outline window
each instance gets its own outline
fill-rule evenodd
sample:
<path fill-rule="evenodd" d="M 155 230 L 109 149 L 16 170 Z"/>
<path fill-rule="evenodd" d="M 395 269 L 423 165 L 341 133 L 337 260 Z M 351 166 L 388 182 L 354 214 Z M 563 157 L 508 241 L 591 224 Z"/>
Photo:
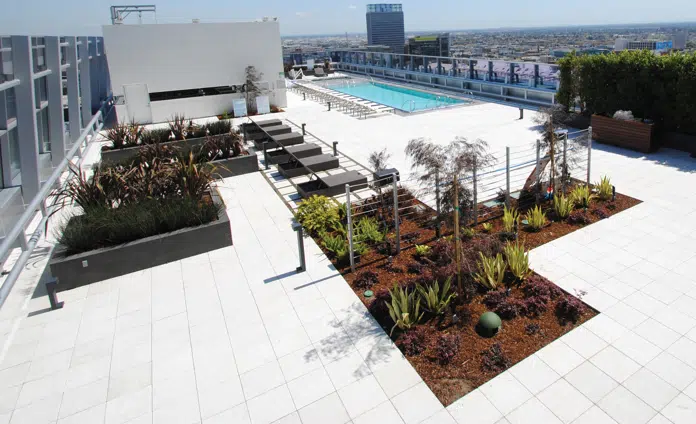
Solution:
<path fill-rule="evenodd" d="M 40 107 L 41 103 L 48 100 L 47 93 L 47 77 L 43 77 L 35 80 L 35 98 L 37 110 Z"/>
<path fill-rule="evenodd" d="M 46 153 L 51 151 L 51 146 L 49 132 L 48 109 L 46 108 L 37 113 L 37 135 L 39 146 L 39 153 Z"/>
<path fill-rule="evenodd" d="M 9 138 L 9 156 L 10 160 L 11 174 L 13 179 L 20 175 L 21 168 L 19 154 L 19 144 L 17 132 L 17 128 L 16 127 L 8 132 Z M 9 181 L 7 185 L 11 185 Z"/>
<path fill-rule="evenodd" d="M 16 107 L 16 103 L 15 90 L 13 86 L 12 88 L 5 90 L 6 96 L 6 107 L 7 117 L 8 121 L 16 118 L 17 112 Z"/>
<path fill-rule="evenodd" d="M 11 38 L 0 38 L 0 83 L 14 79 L 12 58 L 11 45 Z"/>

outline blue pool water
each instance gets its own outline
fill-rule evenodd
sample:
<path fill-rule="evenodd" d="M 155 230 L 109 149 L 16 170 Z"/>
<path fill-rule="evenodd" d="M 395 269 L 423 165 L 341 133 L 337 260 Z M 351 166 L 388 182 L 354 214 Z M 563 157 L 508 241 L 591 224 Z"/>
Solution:
<path fill-rule="evenodd" d="M 349 84 L 343 84 L 330 86 L 331 89 L 370 101 L 381 104 L 408 112 L 427 110 L 450 105 L 468 103 L 464 100 L 458 99 L 417 90 L 399 87 L 373 82 L 358 82 L 353 85 Z"/>

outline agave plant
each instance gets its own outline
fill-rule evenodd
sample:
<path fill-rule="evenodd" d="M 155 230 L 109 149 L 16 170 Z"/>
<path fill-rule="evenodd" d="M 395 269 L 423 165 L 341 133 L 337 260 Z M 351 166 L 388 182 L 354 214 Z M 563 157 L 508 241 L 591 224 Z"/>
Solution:
<path fill-rule="evenodd" d="M 558 218 L 562 219 L 566 219 L 574 209 L 574 202 L 571 197 L 567 197 L 563 195 L 554 196 L 554 210 Z"/>
<path fill-rule="evenodd" d="M 496 289 L 503 281 L 506 269 L 506 265 L 502 255 L 499 253 L 494 257 L 486 257 L 483 253 L 479 252 L 480 259 L 478 265 L 478 271 L 474 275 L 474 279 L 488 289 Z"/>
<path fill-rule="evenodd" d="M 540 206 L 537 205 L 525 215 L 530 229 L 533 231 L 538 231 L 546 225 L 547 221 L 546 215 L 544 211 L 542 210 Z"/>
<path fill-rule="evenodd" d="M 613 187 L 608 177 L 605 176 L 601 178 L 600 182 L 595 184 L 598 194 L 599 199 L 606 201 L 613 197 Z"/>
<path fill-rule="evenodd" d="M 504 210 L 503 221 L 504 231 L 508 233 L 514 233 L 519 224 L 519 213 L 516 208 L 513 207 L 509 209 L 505 205 Z"/>
<path fill-rule="evenodd" d="M 529 260 L 528 255 L 523 244 L 521 246 L 518 242 L 514 244 L 508 242 L 504 248 L 504 253 L 508 267 L 513 275 L 520 281 L 525 280 L 531 273 L 529 266 Z"/>
<path fill-rule="evenodd" d="M 590 187 L 586 185 L 578 185 L 571 191 L 570 197 L 575 205 L 582 208 L 589 208 L 592 201 L 597 197 L 591 191 Z"/>
<path fill-rule="evenodd" d="M 424 309 L 433 314 L 442 315 L 447 309 L 451 303 L 452 299 L 456 297 L 456 293 L 451 293 L 451 277 L 447 278 L 441 290 L 437 280 L 432 284 L 426 288 L 418 284 L 417 289 L 425 305 Z"/>
<path fill-rule="evenodd" d="M 396 286 L 389 291 L 391 296 L 391 302 L 386 302 L 390 317 L 395 323 L 390 332 L 390 337 L 393 333 L 394 329 L 398 327 L 403 330 L 408 330 L 418 323 L 422 319 L 423 314 L 420 310 L 420 305 L 421 301 L 420 297 L 416 295 L 416 291 L 412 290 L 409 294 L 404 288 Z"/>

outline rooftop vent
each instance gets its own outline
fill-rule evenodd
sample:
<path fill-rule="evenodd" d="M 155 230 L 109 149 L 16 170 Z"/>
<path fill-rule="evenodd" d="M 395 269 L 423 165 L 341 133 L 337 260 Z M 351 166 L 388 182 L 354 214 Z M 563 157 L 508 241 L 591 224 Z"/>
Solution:
<path fill-rule="evenodd" d="M 196 24 L 200 23 L 200 19 L 198 18 L 194 18 L 193 20 L 192 18 L 192 23 Z"/>

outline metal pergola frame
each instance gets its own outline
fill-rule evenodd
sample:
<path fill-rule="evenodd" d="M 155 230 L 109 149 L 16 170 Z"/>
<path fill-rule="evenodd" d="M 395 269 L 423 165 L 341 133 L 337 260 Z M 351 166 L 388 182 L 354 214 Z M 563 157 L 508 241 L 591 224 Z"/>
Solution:
<path fill-rule="evenodd" d="M 142 12 L 151 12 L 156 14 L 156 5 L 115 5 L 110 7 L 111 15 L 111 20 L 112 24 L 122 23 L 123 20 L 132 13 L 138 13 L 139 18 L 139 22 L 142 23 Z"/>

